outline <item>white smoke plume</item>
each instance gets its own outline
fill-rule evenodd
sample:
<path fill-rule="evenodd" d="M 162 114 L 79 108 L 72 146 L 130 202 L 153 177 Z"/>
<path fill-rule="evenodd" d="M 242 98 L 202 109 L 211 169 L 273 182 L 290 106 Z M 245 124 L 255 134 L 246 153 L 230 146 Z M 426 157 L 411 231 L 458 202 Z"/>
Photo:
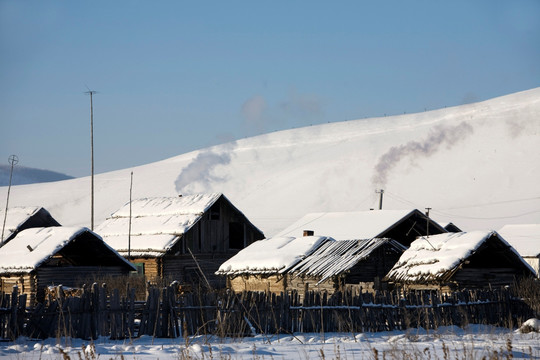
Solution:
<path fill-rule="evenodd" d="M 210 192 L 214 183 L 226 181 L 225 177 L 216 173 L 216 168 L 221 165 L 226 165 L 230 163 L 232 158 L 232 152 L 236 146 L 236 142 L 220 147 L 223 151 L 206 150 L 198 154 L 196 158 L 183 169 L 175 181 L 175 187 L 177 192 L 186 194 L 204 192 Z"/>
<path fill-rule="evenodd" d="M 446 126 L 442 125 L 434 127 L 423 141 L 413 141 L 397 146 L 391 148 L 379 158 L 378 162 L 374 169 L 374 173 L 372 180 L 374 187 L 384 187 L 387 182 L 389 174 L 396 165 L 402 161 L 407 159 L 412 162 L 421 157 L 429 157 L 439 151 L 444 144 L 448 150 L 457 143 L 473 133 L 473 127 L 466 122 L 462 122 L 455 126 Z"/>

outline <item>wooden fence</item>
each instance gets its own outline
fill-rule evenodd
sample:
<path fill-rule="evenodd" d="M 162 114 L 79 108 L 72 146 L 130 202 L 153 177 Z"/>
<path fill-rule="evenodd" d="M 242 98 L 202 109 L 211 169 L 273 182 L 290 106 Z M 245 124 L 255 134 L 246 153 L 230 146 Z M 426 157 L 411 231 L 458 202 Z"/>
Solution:
<path fill-rule="evenodd" d="M 102 336 L 119 339 L 148 335 L 156 337 L 173 337 L 207 334 L 222 336 L 247 336 L 262 333 L 267 334 L 305 332 L 372 332 L 420 327 L 431 329 L 447 325 L 465 326 L 470 323 L 486 324 L 510 327 L 516 327 L 535 314 L 525 302 L 514 297 L 509 290 L 467 291 L 444 294 L 432 291 L 401 293 L 396 292 L 356 293 L 352 291 L 341 292 L 331 295 L 317 292 L 280 294 L 250 292 L 234 293 L 229 291 L 199 292 L 180 294 L 177 287 L 171 286 L 161 289 L 149 287 L 145 302 L 135 302 L 135 289 L 128 289 L 122 297 L 117 289 L 110 290 L 104 285 L 94 285 L 84 288 L 79 296 L 66 296 L 60 287 L 55 295 L 49 294 L 46 302 L 31 309 L 24 309 L 25 299 L 18 295 L 15 287 L 13 294 L 0 296 L 0 339 L 13 339 L 20 335 L 38 338 L 65 336 L 87 339 L 93 339 Z"/>
<path fill-rule="evenodd" d="M 17 287 L 14 287 L 11 294 L 0 293 L 0 341 L 8 340 L 12 340 L 16 338 L 21 334 L 24 327 L 24 323 L 26 312 L 26 305 L 27 295 L 25 294 L 19 295 Z"/>

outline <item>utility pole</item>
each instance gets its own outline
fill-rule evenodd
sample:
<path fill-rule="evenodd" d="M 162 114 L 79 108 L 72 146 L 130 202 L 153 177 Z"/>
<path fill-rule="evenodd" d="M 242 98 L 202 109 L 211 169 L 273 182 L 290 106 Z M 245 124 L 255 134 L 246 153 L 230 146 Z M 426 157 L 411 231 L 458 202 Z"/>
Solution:
<path fill-rule="evenodd" d="M 130 194 L 129 211 L 129 220 L 128 239 L 128 261 L 130 257 L 131 240 L 131 236 L 132 218 L 132 194 L 133 176 L 133 172 L 131 172 L 130 190 Z"/>
<path fill-rule="evenodd" d="M 14 165 L 18 164 L 18 157 L 15 155 L 11 155 L 8 159 L 8 161 L 11 166 L 9 183 L 7 195 L 6 206 L 3 223 L 2 232 L 0 240 L 0 247 L 3 246 L 4 238 L 4 233 L 6 222 L 8 210 L 8 206 L 12 181 L 12 177 Z"/>
<path fill-rule="evenodd" d="M 382 210 L 383 200 L 383 198 L 384 190 L 382 189 L 378 190 L 376 190 L 375 193 L 380 194 L 379 203 L 379 210 Z"/>
<path fill-rule="evenodd" d="M 90 90 L 84 93 L 90 95 L 91 115 L 91 171 L 91 229 L 93 232 L 94 226 L 94 149 L 93 142 L 94 144 L 93 137 L 93 96 L 97 92 Z"/>

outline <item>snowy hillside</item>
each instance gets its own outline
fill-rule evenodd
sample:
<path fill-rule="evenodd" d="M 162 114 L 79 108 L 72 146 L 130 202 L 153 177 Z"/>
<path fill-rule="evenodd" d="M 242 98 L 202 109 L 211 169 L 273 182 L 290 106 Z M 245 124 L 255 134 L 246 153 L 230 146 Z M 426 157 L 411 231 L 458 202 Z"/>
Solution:
<path fill-rule="evenodd" d="M 267 236 L 273 235 L 307 213 L 313 212 L 365 210 L 379 206 L 376 189 L 385 189 L 383 207 L 387 209 L 432 208 L 431 215 L 440 222 L 452 221 L 464 230 L 497 229 L 508 223 L 540 223 L 540 88 L 477 103 L 416 114 L 333 123 L 266 134 L 189 153 L 144 166 L 96 175 L 95 181 L 96 225 L 129 200 L 130 171 L 134 171 L 133 198 L 147 196 L 167 196 L 200 192 L 222 192 Z M 90 225 L 90 177 L 50 183 L 17 186 L 12 188 L 10 206 L 29 205 L 43 206 L 63 225 Z M 7 188 L 0 189 L 0 205 L 5 206 Z"/>

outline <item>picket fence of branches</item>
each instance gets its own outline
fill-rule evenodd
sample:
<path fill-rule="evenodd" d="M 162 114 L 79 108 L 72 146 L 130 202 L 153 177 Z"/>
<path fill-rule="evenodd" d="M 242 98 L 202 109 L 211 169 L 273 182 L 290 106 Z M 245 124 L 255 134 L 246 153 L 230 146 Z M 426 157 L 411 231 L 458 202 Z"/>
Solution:
<path fill-rule="evenodd" d="M 464 327 L 470 324 L 486 324 L 514 328 L 536 314 L 522 299 L 516 298 L 509 289 L 461 291 L 448 294 L 434 291 L 420 291 L 404 293 L 396 291 L 377 292 L 347 291 L 331 294 L 316 292 L 279 294 L 255 292 L 210 291 L 180 292 L 177 285 L 160 288 L 148 287 L 146 301 L 135 301 L 135 289 L 128 289 L 121 295 L 119 289 L 108 289 L 106 285 L 85 286 L 77 295 L 67 296 L 61 287 L 48 294 L 46 301 L 31 308 L 26 307 L 26 295 L 19 294 L 15 286 L 11 294 L 0 294 L 0 340 L 11 340 L 21 336 L 40 338 L 69 336 L 74 338 L 93 339 L 103 336 L 113 339 L 135 338 L 143 335 L 172 338 L 195 335 L 238 336 L 250 336 L 258 334 L 280 334 L 319 332 L 349 332 L 353 333 L 401 330 L 420 327 L 430 329 L 452 325 Z"/>

